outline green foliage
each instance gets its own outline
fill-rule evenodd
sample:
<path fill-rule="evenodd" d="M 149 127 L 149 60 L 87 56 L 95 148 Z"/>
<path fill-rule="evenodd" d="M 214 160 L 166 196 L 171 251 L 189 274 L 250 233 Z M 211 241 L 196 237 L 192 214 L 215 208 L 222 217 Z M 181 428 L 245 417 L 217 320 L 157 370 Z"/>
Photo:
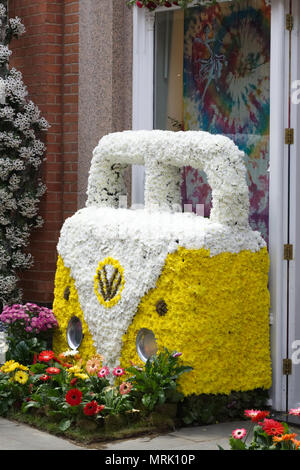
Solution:
<path fill-rule="evenodd" d="M 179 361 L 180 354 L 175 352 L 171 353 L 166 349 L 157 355 L 149 358 L 143 368 L 133 366 L 126 369 L 129 373 L 134 374 L 127 380 L 133 384 L 134 392 L 137 402 L 141 404 L 145 409 L 153 410 L 156 405 L 161 405 L 167 402 L 176 403 L 183 399 L 183 396 L 177 388 L 177 379 L 184 373 L 191 371 L 192 367 L 184 365 Z"/>
<path fill-rule="evenodd" d="M 179 404 L 179 416 L 186 425 L 195 425 L 212 424 L 218 422 L 235 420 L 244 418 L 244 410 L 250 408 L 266 408 L 266 402 L 268 398 L 268 391 L 263 389 L 256 389 L 251 391 L 239 392 L 233 392 L 229 395 L 221 394 L 215 395 L 209 394 L 195 395 L 191 395 L 185 398 L 182 403 Z"/>
<path fill-rule="evenodd" d="M 34 361 L 34 356 L 47 348 L 47 341 L 36 337 L 24 339 L 20 340 L 14 336 L 7 336 L 8 350 L 6 354 L 6 360 L 14 360 L 25 365 L 30 364 Z"/>
<path fill-rule="evenodd" d="M 101 395 L 101 403 L 103 403 L 105 407 L 103 411 L 103 415 L 115 415 L 124 413 L 127 411 L 132 410 L 133 406 L 132 397 L 130 394 L 122 395 L 119 392 L 118 388 L 114 387 L 108 387 L 104 389 Z"/>

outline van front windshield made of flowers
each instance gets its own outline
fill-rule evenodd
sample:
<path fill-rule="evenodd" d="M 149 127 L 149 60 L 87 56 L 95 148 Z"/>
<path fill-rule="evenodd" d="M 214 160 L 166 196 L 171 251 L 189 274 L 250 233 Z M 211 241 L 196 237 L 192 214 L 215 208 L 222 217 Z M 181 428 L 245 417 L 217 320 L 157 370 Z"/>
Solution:
<path fill-rule="evenodd" d="M 184 393 L 228 393 L 232 390 L 250 390 L 261 387 L 269 387 L 271 382 L 269 347 L 269 295 L 267 287 L 269 261 L 265 242 L 259 232 L 251 230 L 248 222 L 249 208 L 249 196 L 242 153 L 230 138 L 201 131 L 177 132 L 155 130 L 151 131 L 125 131 L 104 136 L 94 150 L 89 177 L 86 206 L 64 222 L 57 247 L 59 256 L 55 284 L 55 299 L 53 309 L 60 325 L 64 325 L 54 341 L 55 348 L 60 349 L 66 340 L 66 328 L 69 320 L 74 315 L 82 320 L 84 338 L 79 348 L 87 358 L 89 349 L 105 357 L 109 368 L 132 360 L 140 362 L 136 349 L 136 335 L 143 327 L 154 332 L 159 351 L 163 346 L 183 352 L 193 369 L 184 379 L 182 386 Z M 206 171 L 213 193 L 213 207 L 210 219 L 179 211 L 181 169 L 187 162 Z M 118 208 L 119 196 L 125 194 L 124 172 L 128 164 L 144 164 L 146 176 L 145 189 L 145 208 L 134 210 Z M 162 299 L 167 308 L 164 315 L 159 315 L 156 306 Z M 70 285 L 70 296 L 64 296 L 65 289 Z"/>

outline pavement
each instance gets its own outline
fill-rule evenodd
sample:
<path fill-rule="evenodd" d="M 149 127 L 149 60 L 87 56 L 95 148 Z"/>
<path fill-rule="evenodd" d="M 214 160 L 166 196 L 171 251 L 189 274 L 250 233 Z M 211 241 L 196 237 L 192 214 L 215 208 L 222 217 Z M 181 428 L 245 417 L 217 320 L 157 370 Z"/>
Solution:
<path fill-rule="evenodd" d="M 197 450 L 218 450 L 218 444 L 222 446 L 225 450 L 229 449 L 228 441 L 231 434 L 234 429 L 243 427 L 247 429 L 252 424 L 246 421 L 241 421 L 202 426 L 186 427 L 158 435 L 149 435 L 123 440 L 97 443 L 85 446 L 74 443 L 70 441 L 33 428 L 23 424 L 0 418 L 0 451 L 5 450 L 57 450 L 61 451 L 74 450 L 125 451 L 178 450 L 196 451 Z"/>

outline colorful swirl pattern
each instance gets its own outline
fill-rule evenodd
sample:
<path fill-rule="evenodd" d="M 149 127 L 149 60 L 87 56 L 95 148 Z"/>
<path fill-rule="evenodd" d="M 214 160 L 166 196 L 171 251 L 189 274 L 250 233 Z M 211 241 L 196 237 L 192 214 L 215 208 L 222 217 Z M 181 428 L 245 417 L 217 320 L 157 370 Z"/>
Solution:
<path fill-rule="evenodd" d="M 268 243 L 269 157 L 269 116 L 270 102 L 269 95 L 270 73 L 270 6 L 266 5 L 265 0 L 241 0 L 237 2 L 226 2 L 210 6 L 204 6 L 188 9 L 185 15 L 184 72 L 184 130 L 202 129 L 211 133 L 227 135 L 244 151 L 248 173 L 247 178 L 250 196 L 250 222 L 252 229 L 260 231 Z M 205 215 L 209 215 L 211 207 L 211 191 L 204 174 L 187 166 L 185 170 L 185 179 L 182 189 L 183 203 L 204 203 Z"/>

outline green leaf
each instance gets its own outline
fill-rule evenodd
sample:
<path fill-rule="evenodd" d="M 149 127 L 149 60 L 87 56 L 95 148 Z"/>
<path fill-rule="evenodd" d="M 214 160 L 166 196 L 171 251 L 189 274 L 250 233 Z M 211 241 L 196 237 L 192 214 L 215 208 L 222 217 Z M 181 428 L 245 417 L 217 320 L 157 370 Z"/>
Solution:
<path fill-rule="evenodd" d="M 34 364 L 30 365 L 30 371 L 34 373 L 35 374 L 44 374 L 45 371 L 47 367 L 47 365 L 39 363 Z"/>
<path fill-rule="evenodd" d="M 158 393 L 158 400 L 159 404 L 164 404 L 166 400 L 166 398 L 165 394 L 163 390 L 160 390 Z"/>
<path fill-rule="evenodd" d="M 25 412 L 29 409 L 32 408 L 40 408 L 41 406 L 41 404 L 35 401 L 31 401 L 29 402 L 23 403 L 22 406 L 22 411 Z"/>
<path fill-rule="evenodd" d="M 39 394 L 34 393 L 31 397 L 32 397 L 32 401 L 35 402 L 42 403 L 43 399 L 42 398 Z"/>
<path fill-rule="evenodd" d="M 147 408 L 150 408 L 151 404 L 151 399 L 152 399 L 151 395 L 143 395 L 142 400 L 143 405 Z"/>
<path fill-rule="evenodd" d="M 234 450 L 246 450 L 246 446 L 244 442 L 240 439 L 236 439 L 232 437 L 231 437 L 229 441 L 231 446 L 231 449 Z"/>
<path fill-rule="evenodd" d="M 65 418 L 60 421 L 59 426 L 58 426 L 61 431 L 66 431 L 71 425 L 72 421 L 69 418 Z"/>

